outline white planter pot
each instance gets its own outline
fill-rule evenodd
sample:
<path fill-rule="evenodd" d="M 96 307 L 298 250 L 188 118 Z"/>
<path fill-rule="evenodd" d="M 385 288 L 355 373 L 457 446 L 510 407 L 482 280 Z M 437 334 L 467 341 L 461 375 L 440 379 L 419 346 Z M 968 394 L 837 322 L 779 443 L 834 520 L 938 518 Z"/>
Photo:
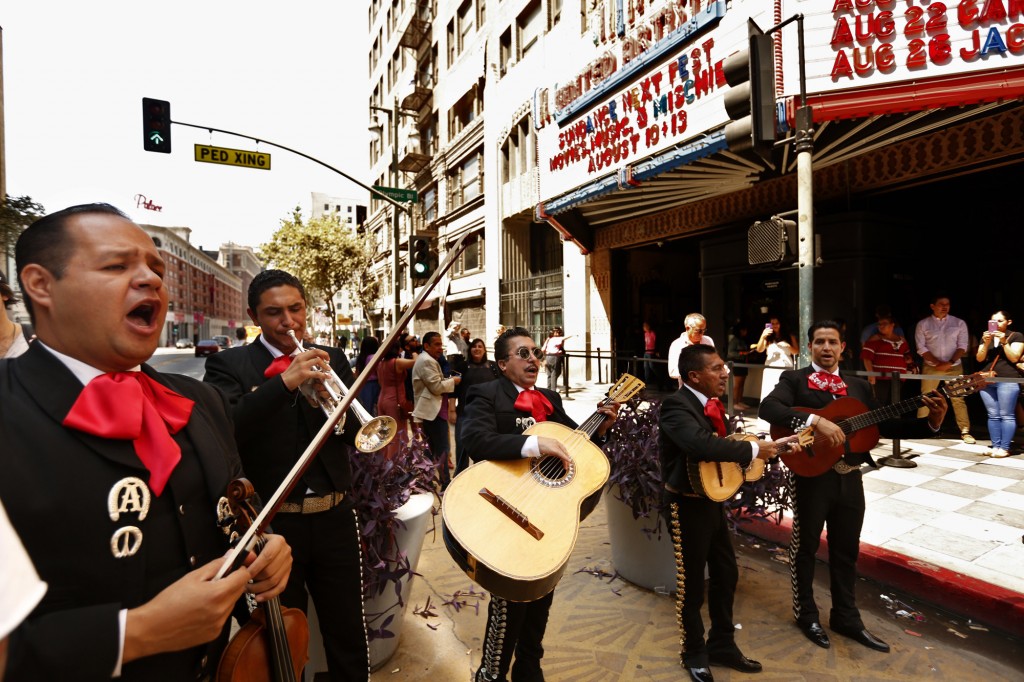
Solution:
<path fill-rule="evenodd" d="M 366 599 L 364 603 L 364 613 L 376 614 L 388 610 L 396 615 L 388 629 L 396 635 L 390 638 L 373 640 L 369 645 L 369 656 L 371 669 L 376 670 L 391 658 L 398 646 L 410 591 L 412 577 L 402 582 L 402 599 L 405 605 L 399 608 L 393 588 L 386 590 L 384 594 Z M 400 550 L 406 552 L 412 572 L 416 571 L 433 503 L 434 495 L 427 493 L 420 493 L 410 497 L 407 503 L 396 511 L 397 517 L 405 523 L 405 529 L 399 528 L 396 534 L 396 541 Z M 306 669 L 309 676 L 318 672 L 327 672 L 327 665 L 315 609 L 310 599 L 308 614 L 310 633 L 310 659 Z"/>
<path fill-rule="evenodd" d="M 617 498 L 618 488 L 613 486 L 605 494 L 608 527 L 612 553 L 612 564 L 621 577 L 638 586 L 661 593 L 674 593 L 676 589 L 676 569 L 673 548 L 669 532 L 663 522 L 659 539 L 656 533 L 646 534 L 643 529 L 656 529 L 657 518 L 634 519 L 631 508 Z"/>

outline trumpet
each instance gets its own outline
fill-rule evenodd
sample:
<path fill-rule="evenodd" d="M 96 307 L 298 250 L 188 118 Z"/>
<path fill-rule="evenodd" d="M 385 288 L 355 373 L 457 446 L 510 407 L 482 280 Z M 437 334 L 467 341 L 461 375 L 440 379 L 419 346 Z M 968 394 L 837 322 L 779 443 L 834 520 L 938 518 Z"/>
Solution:
<path fill-rule="evenodd" d="M 397 421 L 389 416 L 372 417 L 357 400 L 353 399 L 349 405 L 361 425 L 355 436 L 355 447 L 363 453 L 374 452 L 383 448 L 394 438 L 397 432 Z M 326 395 L 315 386 L 312 380 L 303 383 L 299 388 L 303 395 L 320 406 L 325 415 L 331 416 L 335 409 L 348 394 L 348 388 L 330 367 L 316 366 L 325 375 L 321 381 Z M 305 348 L 292 330 L 288 330 L 288 334 L 295 343 L 299 351 L 303 352 Z M 335 433 L 341 435 L 345 421 L 344 415 L 335 427 Z"/>

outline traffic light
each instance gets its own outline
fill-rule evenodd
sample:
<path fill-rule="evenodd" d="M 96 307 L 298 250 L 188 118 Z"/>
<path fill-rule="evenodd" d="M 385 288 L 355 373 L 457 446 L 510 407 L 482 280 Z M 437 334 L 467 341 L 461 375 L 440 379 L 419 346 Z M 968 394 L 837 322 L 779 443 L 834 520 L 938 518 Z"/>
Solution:
<path fill-rule="evenodd" d="M 169 102 L 144 97 L 142 101 L 143 114 L 144 150 L 162 153 L 171 153 L 171 118 Z"/>
<path fill-rule="evenodd" d="M 417 237 L 413 240 L 411 259 L 411 265 L 412 279 L 415 281 L 428 279 L 432 271 L 431 262 L 430 243 L 428 238 L 424 237 Z"/>
<path fill-rule="evenodd" d="M 774 84 L 774 59 L 772 37 L 761 30 L 754 21 L 748 19 L 749 44 L 747 49 L 730 56 L 723 62 L 723 75 L 730 88 L 724 96 L 725 109 L 731 120 L 725 127 L 726 146 L 732 151 L 741 152 L 752 149 L 764 159 L 770 160 L 776 135 Z"/>

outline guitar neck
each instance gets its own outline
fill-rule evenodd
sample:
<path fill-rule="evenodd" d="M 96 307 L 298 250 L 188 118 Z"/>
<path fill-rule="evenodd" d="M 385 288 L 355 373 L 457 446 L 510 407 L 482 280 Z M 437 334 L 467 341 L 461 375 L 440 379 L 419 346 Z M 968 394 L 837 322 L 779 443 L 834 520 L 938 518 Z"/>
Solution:
<path fill-rule="evenodd" d="M 923 399 L 920 395 L 903 401 L 842 420 L 838 424 L 845 433 L 851 433 L 886 420 L 898 417 L 903 414 L 917 409 L 923 405 Z"/>

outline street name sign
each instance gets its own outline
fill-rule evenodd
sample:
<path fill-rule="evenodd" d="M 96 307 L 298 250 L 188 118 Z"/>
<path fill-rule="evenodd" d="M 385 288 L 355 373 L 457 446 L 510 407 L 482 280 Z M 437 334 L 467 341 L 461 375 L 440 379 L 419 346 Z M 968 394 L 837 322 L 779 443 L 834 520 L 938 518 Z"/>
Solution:
<path fill-rule="evenodd" d="M 418 203 L 418 192 L 414 190 L 374 185 L 372 188 L 398 202 Z"/>
<path fill-rule="evenodd" d="M 267 170 L 271 170 L 271 155 L 267 153 L 194 144 L 194 161 Z"/>

